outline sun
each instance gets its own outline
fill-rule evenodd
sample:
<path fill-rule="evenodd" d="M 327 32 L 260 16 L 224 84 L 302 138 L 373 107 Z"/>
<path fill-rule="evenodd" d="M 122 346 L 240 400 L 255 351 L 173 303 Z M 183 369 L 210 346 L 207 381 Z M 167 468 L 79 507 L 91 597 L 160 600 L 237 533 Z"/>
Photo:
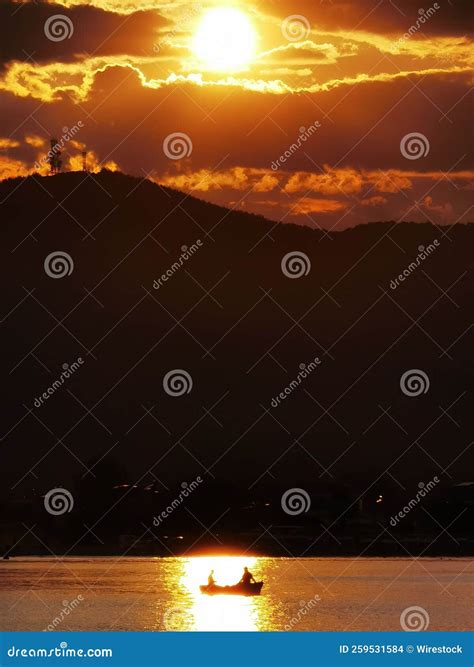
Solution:
<path fill-rule="evenodd" d="M 217 8 L 208 11 L 204 16 L 196 32 L 192 42 L 192 51 L 203 67 L 209 70 L 220 71 L 232 71 L 243 69 L 250 64 L 256 53 L 257 34 L 248 16 L 242 11 L 232 8 Z"/>

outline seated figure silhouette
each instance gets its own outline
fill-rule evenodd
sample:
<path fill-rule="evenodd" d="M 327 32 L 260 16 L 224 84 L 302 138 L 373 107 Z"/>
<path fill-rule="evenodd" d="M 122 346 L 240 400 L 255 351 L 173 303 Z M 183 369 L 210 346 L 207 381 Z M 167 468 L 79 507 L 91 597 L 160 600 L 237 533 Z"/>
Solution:
<path fill-rule="evenodd" d="M 241 579 L 239 583 L 245 586 L 247 586 L 251 583 L 257 583 L 252 573 L 251 574 L 247 567 L 244 567 L 244 572 Z"/>

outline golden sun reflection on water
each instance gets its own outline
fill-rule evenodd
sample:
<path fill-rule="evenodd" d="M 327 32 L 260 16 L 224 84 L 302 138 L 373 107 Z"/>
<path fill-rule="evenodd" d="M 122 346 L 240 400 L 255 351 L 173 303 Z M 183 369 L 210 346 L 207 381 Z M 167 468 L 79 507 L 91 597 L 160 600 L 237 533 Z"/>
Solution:
<path fill-rule="evenodd" d="M 220 585 L 229 585 L 237 583 L 241 578 L 244 566 L 248 566 L 252 572 L 256 562 L 256 558 L 232 557 L 203 557 L 189 559 L 184 566 L 183 585 L 192 593 L 193 605 L 191 611 L 195 620 L 195 629 L 199 631 L 226 630 L 252 631 L 258 629 L 257 608 L 254 598 L 248 597 L 227 595 L 209 596 L 201 594 L 199 586 L 206 583 L 209 573 L 213 569 L 216 582 Z"/>
<path fill-rule="evenodd" d="M 268 626 L 269 607 L 264 595 L 265 587 L 262 596 L 251 597 L 227 595 L 208 596 L 201 593 L 199 586 L 207 583 L 209 573 L 213 569 L 216 583 L 220 585 L 231 585 L 237 583 L 241 578 L 244 566 L 248 567 L 258 580 L 265 579 L 261 559 L 254 557 L 221 556 L 207 557 L 182 558 L 180 565 L 179 586 L 179 601 L 175 596 L 175 606 L 182 611 L 174 614 L 173 621 L 174 625 L 173 630 L 218 631 L 256 631 Z"/>

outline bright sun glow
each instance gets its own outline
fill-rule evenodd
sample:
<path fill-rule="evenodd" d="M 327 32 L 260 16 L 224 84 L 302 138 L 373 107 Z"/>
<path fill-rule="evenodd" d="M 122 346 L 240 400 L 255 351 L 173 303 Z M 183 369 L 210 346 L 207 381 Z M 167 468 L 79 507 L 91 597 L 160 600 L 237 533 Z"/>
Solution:
<path fill-rule="evenodd" d="M 249 598 L 238 596 L 219 596 L 211 597 L 200 594 L 199 585 L 207 583 L 208 574 L 213 568 L 216 581 L 221 585 L 231 585 L 237 583 L 241 578 L 244 566 L 249 566 L 257 577 L 259 568 L 255 569 L 258 559 L 251 557 L 199 557 L 187 559 L 184 564 L 184 570 L 181 582 L 193 601 L 189 611 L 192 619 L 188 626 L 180 629 L 192 629 L 200 631 L 253 631 L 258 629 L 259 607 L 263 599 Z"/>
<path fill-rule="evenodd" d="M 228 8 L 211 9 L 206 13 L 199 26 L 192 42 L 192 49 L 194 54 L 207 69 L 218 71 L 231 71 L 245 68 L 254 58 L 256 51 L 257 36 L 253 26 L 246 14 L 236 9 Z"/>

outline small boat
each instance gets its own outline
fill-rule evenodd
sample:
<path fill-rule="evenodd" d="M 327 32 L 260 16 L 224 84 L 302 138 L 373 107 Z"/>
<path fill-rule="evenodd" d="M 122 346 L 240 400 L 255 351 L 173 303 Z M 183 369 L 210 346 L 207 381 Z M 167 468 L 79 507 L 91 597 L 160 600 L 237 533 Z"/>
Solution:
<path fill-rule="evenodd" d="M 255 582 L 257 583 L 243 584 L 238 584 L 230 586 L 220 586 L 215 584 L 211 585 L 201 585 L 200 587 L 201 593 L 208 595 L 233 595 L 252 596 L 259 595 L 263 586 L 263 582 Z"/>

